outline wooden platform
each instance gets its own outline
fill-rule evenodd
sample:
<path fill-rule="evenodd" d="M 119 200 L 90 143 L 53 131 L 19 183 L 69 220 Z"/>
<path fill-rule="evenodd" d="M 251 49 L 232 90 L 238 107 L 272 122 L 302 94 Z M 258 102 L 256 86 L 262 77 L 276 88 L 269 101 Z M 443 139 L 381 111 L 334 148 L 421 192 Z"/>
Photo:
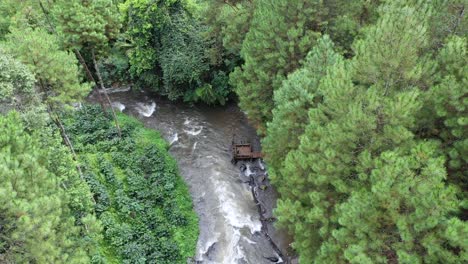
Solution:
<path fill-rule="evenodd" d="M 252 150 L 252 147 L 250 143 L 237 143 L 237 144 L 233 142 L 232 147 L 232 158 L 233 162 L 236 162 L 240 160 L 250 160 L 260 158 L 264 157 L 263 156 L 261 152 L 256 152 Z"/>

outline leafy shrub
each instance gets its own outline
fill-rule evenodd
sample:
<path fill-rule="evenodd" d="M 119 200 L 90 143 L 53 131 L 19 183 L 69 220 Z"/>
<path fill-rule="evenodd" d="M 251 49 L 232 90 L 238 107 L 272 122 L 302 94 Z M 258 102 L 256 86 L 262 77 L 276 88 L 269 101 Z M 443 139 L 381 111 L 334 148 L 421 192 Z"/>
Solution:
<path fill-rule="evenodd" d="M 117 254 L 122 263 L 185 263 L 185 259 L 194 254 L 197 233 L 190 229 L 198 227 L 191 205 L 179 204 L 179 200 L 188 201 L 190 197 L 177 172 L 176 164 L 168 154 L 165 148 L 167 144 L 163 142 L 136 122 L 123 116 L 122 129 L 122 138 L 118 137 L 110 117 L 104 115 L 98 106 L 84 106 L 83 108 L 65 117 L 67 129 L 80 157 L 86 181 L 90 187 L 95 203 L 94 209 L 103 225 L 104 245 L 110 248 L 104 255 L 94 256 L 92 263 L 106 263 L 102 259 L 111 258 L 110 254 Z M 186 241 L 176 240 L 175 233 L 183 229 L 185 233 L 195 234 Z M 140 140 L 139 136 L 149 138 Z M 184 195 L 182 199 L 177 196 Z"/>

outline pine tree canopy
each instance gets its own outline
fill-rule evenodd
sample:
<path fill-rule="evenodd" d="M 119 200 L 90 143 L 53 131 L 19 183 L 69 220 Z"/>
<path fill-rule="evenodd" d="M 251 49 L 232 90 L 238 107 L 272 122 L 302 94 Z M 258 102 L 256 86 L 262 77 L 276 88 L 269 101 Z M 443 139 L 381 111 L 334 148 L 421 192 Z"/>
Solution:
<path fill-rule="evenodd" d="M 12 112 L 6 116 L 0 116 L 0 174 L 2 178 L 0 182 L 0 218 L 2 224 L 0 250 L 0 261 L 4 263 L 89 263 L 87 251 L 89 249 L 86 240 L 86 235 L 93 235 L 91 225 L 95 225 L 91 215 L 87 216 L 86 207 L 90 205 L 89 188 L 80 181 L 73 164 L 72 160 L 64 147 L 57 138 L 45 137 L 36 133 L 28 134 L 17 113 Z M 90 226 L 86 232 L 84 227 L 76 224 L 78 219 Z M 72 200 L 70 199 L 73 192 L 80 193 Z"/>

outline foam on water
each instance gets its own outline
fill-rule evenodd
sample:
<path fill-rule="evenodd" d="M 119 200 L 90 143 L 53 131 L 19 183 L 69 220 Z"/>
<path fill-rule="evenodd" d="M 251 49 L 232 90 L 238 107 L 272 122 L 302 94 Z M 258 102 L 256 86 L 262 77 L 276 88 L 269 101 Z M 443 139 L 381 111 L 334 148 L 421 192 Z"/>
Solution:
<path fill-rule="evenodd" d="M 112 88 L 106 88 L 106 92 L 109 93 L 113 93 L 126 92 L 130 90 L 131 88 L 129 85 L 128 87 Z"/>
<path fill-rule="evenodd" d="M 185 130 L 183 131 L 190 135 L 194 136 L 198 135 L 202 132 L 203 128 L 202 126 L 196 126 L 191 130 Z"/>
<path fill-rule="evenodd" d="M 216 243 L 217 243 L 219 239 L 221 234 L 219 233 L 215 233 L 215 235 L 214 235 L 208 240 L 206 242 L 201 248 L 199 248 L 197 261 L 202 261 L 202 256 L 203 256 L 209 253 L 210 247 L 211 247 Z"/>
<path fill-rule="evenodd" d="M 137 103 L 137 107 L 136 108 L 139 114 L 145 117 L 150 117 L 154 112 L 156 108 L 156 104 L 153 100 L 150 104 L 141 103 Z"/>
<path fill-rule="evenodd" d="M 256 242 L 251 240 L 246 237 L 243 237 L 244 240 L 250 244 L 254 245 L 258 243 Z"/>
<path fill-rule="evenodd" d="M 175 133 L 172 137 L 172 138 L 169 143 L 170 147 L 171 146 L 179 140 L 178 135 L 178 133 Z"/>
<path fill-rule="evenodd" d="M 230 182 L 220 179 L 220 172 L 215 172 L 215 176 L 212 180 L 214 184 L 216 197 L 218 197 L 219 209 L 224 218 L 227 228 L 224 234 L 225 234 L 224 240 L 228 243 L 224 248 L 225 250 L 222 254 L 222 261 L 217 263 L 235 264 L 239 263 L 239 261 L 246 258 L 245 254 L 240 242 L 242 238 L 246 237 L 241 235 L 241 229 L 247 228 L 251 234 L 261 231 L 262 226 L 260 221 L 247 213 L 239 201 L 239 196 L 249 196 L 250 193 L 247 187 L 243 186 L 241 190 L 234 191 Z"/>
<path fill-rule="evenodd" d="M 244 175 L 247 177 L 249 177 L 254 174 L 250 169 L 250 164 L 246 164 L 246 170 L 244 171 Z"/>
<path fill-rule="evenodd" d="M 195 136 L 199 135 L 202 131 L 203 130 L 203 126 L 195 124 L 193 124 L 194 122 L 193 120 L 186 118 L 184 122 L 184 126 L 188 128 L 189 129 L 184 129 L 184 132 L 188 134 L 188 135 Z"/>
<path fill-rule="evenodd" d="M 232 228 L 231 233 L 230 231 L 227 235 L 227 239 L 229 239 L 229 244 L 227 248 L 227 252 L 224 252 L 223 258 L 221 262 L 221 263 L 232 264 L 237 264 L 239 260 L 244 259 L 245 259 L 245 255 L 243 251 L 241 246 L 239 244 L 240 238 L 241 240 L 241 235 L 239 230 L 235 228 Z"/>
<path fill-rule="evenodd" d="M 186 118 L 184 122 L 184 125 L 187 126 L 193 121 L 191 120 L 187 118 Z"/>
<path fill-rule="evenodd" d="M 254 218 L 250 215 L 246 215 L 242 207 L 237 201 L 236 194 L 232 190 L 227 182 L 215 180 L 215 191 L 219 198 L 220 205 L 221 207 L 221 211 L 229 225 L 237 228 L 238 229 L 246 227 L 250 230 L 251 234 L 261 231 L 261 224 L 259 220 Z M 251 195 L 247 189 L 242 190 L 248 193 L 245 195 Z"/>
<path fill-rule="evenodd" d="M 258 164 L 261 170 L 264 171 L 265 171 L 265 167 L 263 161 L 260 159 L 258 159 Z"/>
<path fill-rule="evenodd" d="M 115 109 L 119 110 L 121 112 L 126 109 L 125 105 L 120 102 L 116 101 L 114 102 L 112 102 L 112 107 Z"/>

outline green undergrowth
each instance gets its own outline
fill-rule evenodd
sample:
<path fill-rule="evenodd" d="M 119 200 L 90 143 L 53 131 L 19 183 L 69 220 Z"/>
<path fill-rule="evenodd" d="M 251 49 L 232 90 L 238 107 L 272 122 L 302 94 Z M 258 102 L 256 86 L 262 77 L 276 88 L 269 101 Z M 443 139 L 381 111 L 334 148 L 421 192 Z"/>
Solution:
<path fill-rule="evenodd" d="M 103 227 L 102 241 L 99 242 L 99 254 L 93 257 L 93 263 L 186 263 L 187 259 L 194 256 L 196 243 L 198 236 L 198 222 L 187 187 L 178 172 L 177 163 L 168 153 L 168 144 L 157 131 L 146 128 L 135 118 L 122 114 L 117 114 L 122 133 L 120 138 L 110 115 L 106 116 L 98 106 L 86 106 L 64 118 L 67 131 L 79 157 L 84 177 L 92 192 L 95 203 L 95 212 Z"/>

